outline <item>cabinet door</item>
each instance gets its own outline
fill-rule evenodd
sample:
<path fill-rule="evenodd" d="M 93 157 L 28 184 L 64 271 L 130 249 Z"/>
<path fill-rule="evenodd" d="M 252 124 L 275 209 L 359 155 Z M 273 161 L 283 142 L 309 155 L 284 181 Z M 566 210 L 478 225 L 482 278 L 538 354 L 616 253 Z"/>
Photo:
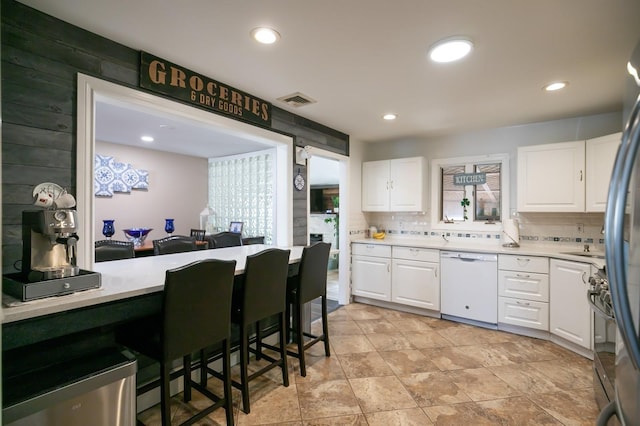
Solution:
<path fill-rule="evenodd" d="M 551 259 L 550 264 L 550 332 L 587 349 L 591 349 L 591 328 L 592 316 L 586 295 L 589 286 L 588 281 L 590 273 L 590 264 Z"/>
<path fill-rule="evenodd" d="M 614 134 L 592 139 L 586 141 L 586 211 L 591 212 L 604 212 L 606 204 L 611 173 L 617 150 L 621 140 L 621 133 Z"/>
<path fill-rule="evenodd" d="M 426 184 L 424 181 L 424 161 L 423 157 L 414 157 L 410 158 L 406 158 L 390 160 L 390 194 L 389 207 L 390 211 L 424 211 L 424 189 Z"/>
<path fill-rule="evenodd" d="M 547 331 L 549 328 L 549 305 L 548 303 L 503 297 L 499 297 L 498 308 L 499 322 L 524 327 Z"/>
<path fill-rule="evenodd" d="M 518 200 L 518 210 L 522 212 L 585 212 L 585 141 L 578 141 L 522 147 L 518 148 L 517 194 Z"/>
<path fill-rule="evenodd" d="M 397 303 L 414 306 L 437 311 L 440 311 L 440 284 L 438 274 L 439 263 L 417 261 L 401 259 L 393 259 L 392 264 L 392 301 Z"/>
<path fill-rule="evenodd" d="M 389 193 L 390 189 L 389 174 L 389 160 L 382 161 L 364 162 L 362 168 L 362 211 L 389 211 Z"/>
<path fill-rule="evenodd" d="M 373 299 L 391 301 L 391 260 L 388 258 L 361 256 L 352 256 L 352 295 L 361 296 Z"/>
<path fill-rule="evenodd" d="M 548 274 L 516 271 L 506 271 L 500 270 L 498 273 L 498 292 L 500 296 L 534 301 L 545 302 L 549 302 L 549 278 Z"/>

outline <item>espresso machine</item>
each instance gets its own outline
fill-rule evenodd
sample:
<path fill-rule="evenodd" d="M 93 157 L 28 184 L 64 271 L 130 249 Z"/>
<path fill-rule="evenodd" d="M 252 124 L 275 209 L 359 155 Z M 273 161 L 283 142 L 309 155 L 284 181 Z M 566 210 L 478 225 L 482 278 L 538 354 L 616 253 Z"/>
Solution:
<path fill-rule="evenodd" d="M 76 232 L 78 227 L 78 215 L 75 209 L 75 199 L 60 187 L 51 183 L 39 184 L 34 191 L 35 204 L 41 209 L 22 211 L 22 255 L 20 273 L 8 274 L 3 276 L 3 292 L 24 301 L 52 296 L 69 294 L 77 291 L 101 287 L 100 274 L 80 269 L 76 264 L 78 236 Z"/>

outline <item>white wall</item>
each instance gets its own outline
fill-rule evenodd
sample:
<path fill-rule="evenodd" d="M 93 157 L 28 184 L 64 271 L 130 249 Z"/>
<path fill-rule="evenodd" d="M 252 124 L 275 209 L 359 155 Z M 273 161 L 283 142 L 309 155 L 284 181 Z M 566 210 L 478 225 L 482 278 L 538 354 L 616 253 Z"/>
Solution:
<path fill-rule="evenodd" d="M 151 240 L 167 236 L 164 230 L 165 218 L 175 218 L 175 234 L 189 235 L 190 229 L 199 227 L 199 214 L 207 204 L 208 166 L 207 159 L 96 141 L 96 154 L 114 156 L 119 161 L 132 164 L 134 168 L 147 170 L 149 174 L 149 190 L 134 190 L 130 193 L 114 193 L 113 197 L 95 197 L 95 234 L 97 240 L 102 239 L 102 219 L 114 219 L 116 231 L 113 239 L 125 240 L 123 229 L 133 227 L 149 227 L 153 228 L 147 239 Z"/>

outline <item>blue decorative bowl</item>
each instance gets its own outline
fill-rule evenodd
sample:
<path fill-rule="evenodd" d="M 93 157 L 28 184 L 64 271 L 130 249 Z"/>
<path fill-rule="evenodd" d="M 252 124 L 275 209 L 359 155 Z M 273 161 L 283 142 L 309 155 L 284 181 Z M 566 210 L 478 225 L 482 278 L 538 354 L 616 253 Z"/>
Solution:
<path fill-rule="evenodd" d="M 133 242 L 136 247 L 144 245 L 145 240 L 147 236 L 152 229 L 153 228 L 129 228 L 127 229 L 122 229 L 125 235 L 129 241 Z"/>

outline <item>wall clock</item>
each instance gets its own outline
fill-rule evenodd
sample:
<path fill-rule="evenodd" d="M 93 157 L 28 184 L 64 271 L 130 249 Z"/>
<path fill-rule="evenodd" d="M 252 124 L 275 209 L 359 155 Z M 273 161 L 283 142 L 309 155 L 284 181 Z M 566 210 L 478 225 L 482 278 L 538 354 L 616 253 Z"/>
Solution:
<path fill-rule="evenodd" d="M 296 190 L 300 191 L 304 189 L 305 185 L 305 180 L 301 173 L 300 174 L 300 169 L 298 169 L 298 172 L 294 179 L 294 186 Z"/>

